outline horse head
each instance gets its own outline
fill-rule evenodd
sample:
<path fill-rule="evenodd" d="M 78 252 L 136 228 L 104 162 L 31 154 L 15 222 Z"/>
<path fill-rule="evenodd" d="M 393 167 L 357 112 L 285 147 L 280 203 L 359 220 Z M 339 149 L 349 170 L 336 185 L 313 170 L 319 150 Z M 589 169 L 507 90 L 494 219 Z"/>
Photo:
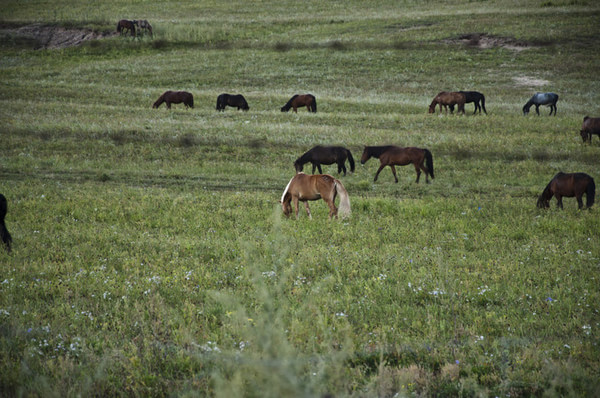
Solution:
<path fill-rule="evenodd" d="M 299 173 L 303 171 L 303 163 L 301 163 L 300 159 L 298 159 L 294 162 L 294 166 L 297 173 Z"/>
<path fill-rule="evenodd" d="M 365 147 L 365 148 L 362 154 L 360 162 L 364 165 L 369 159 L 370 159 L 371 155 L 369 151 L 368 147 Z"/>
<path fill-rule="evenodd" d="M 524 105 L 522 109 L 524 115 L 527 115 L 529 112 L 531 105 L 532 104 L 528 103 Z"/>
<path fill-rule="evenodd" d="M 580 134 L 582 138 L 584 143 L 587 141 L 588 137 L 588 133 L 586 131 L 582 130 L 580 130 Z M 590 140 L 591 142 L 591 139 Z"/>
<path fill-rule="evenodd" d="M 549 202 L 549 200 L 544 198 L 541 194 L 538 198 L 538 200 L 536 206 L 539 208 L 548 208 L 550 207 Z"/>

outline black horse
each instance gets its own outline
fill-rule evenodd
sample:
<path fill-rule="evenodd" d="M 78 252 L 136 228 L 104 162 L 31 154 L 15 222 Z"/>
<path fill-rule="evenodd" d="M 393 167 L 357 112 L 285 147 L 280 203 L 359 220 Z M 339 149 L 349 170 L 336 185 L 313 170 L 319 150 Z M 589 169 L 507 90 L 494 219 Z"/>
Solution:
<path fill-rule="evenodd" d="M 594 204 L 595 198 L 595 183 L 592 177 L 584 173 L 568 173 L 558 172 L 547 185 L 542 193 L 539 197 L 537 203 L 537 207 L 542 208 L 546 208 L 550 207 L 549 201 L 554 195 L 557 200 L 557 207 L 563 209 L 562 197 L 576 197 L 579 209 L 583 209 L 583 202 L 582 197 L 585 192 L 586 196 L 586 204 L 588 209 Z"/>
<path fill-rule="evenodd" d="M 554 114 L 556 117 L 556 111 L 557 109 L 556 104 L 559 98 L 557 94 L 553 93 L 535 93 L 530 99 L 523 107 L 523 114 L 526 115 L 528 114 L 531 106 L 535 105 L 537 115 L 539 115 L 539 105 L 545 105 L 550 106 L 550 115 Z"/>
<path fill-rule="evenodd" d="M 487 113 L 485 106 L 485 98 L 483 94 L 479 92 L 475 91 L 458 91 L 463 94 L 464 94 L 466 99 L 465 103 L 474 103 L 475 107 L 473 114 L 477 113 L 478 109 L 480 114 L 482 109 L 486 115 Z M 449 105 L 452 114 L 454 109 L 454 105 Z"/>
<path fill-rule="evenodd" d="M 10 252 L 11 248 L 12 238 L 5 225 L 5 216 L 7 212 L 7 201 L 4 195 L 0 193 L 0 237 L 8 252 Z"/>
<path fill-rule="evenodd" d="M 121 35 L 128 31 L 130 32 L 131 36 L 135 36 L 136 32 L 135 29 L 135 25 L 133 21 L 122 19 L 117 24 L 117 32 L 121 34 Z"/>
<path fill-rule="evenodd" d="M 235 107 L 239 110 L 241 109 L 245 111 L 249 110 L 248 104 L 245 98 L 241 94 L 233 95 L 224 93 L 219 95 L 217 99 L 216 110 L 219 111 L 224 111 L 227 106 Z"/>
<path fill-rule="evenodd" d="M 315 146 L 301 156 L 294 162 L 294 166 L 297 172 L 302 172 L 304 164 L 309 162 L 312 163 L 312 173 L 315 174 L 315 169 L 316 167 L 321 175 L 322 173 L 321 164 L 330 165 L 337 162 L 338 168 L 338 174 L 343 171 L 344 175 L 346 174 L 345 162 L 347 158 L 350 165 L 350 171 L 354 173 L 355 167 L 355 162 L 349 149 L 339 146 Z"/>

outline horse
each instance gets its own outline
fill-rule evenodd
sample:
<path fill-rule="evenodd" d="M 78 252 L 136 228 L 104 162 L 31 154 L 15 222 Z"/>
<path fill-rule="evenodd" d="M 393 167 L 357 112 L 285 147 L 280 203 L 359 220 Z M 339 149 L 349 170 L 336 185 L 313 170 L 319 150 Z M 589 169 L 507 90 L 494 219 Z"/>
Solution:
<path fill-rule="evenodd" d="M 350 166 L 350 171 L 354 173 L 355 167 L 355 163 L 351 152 L 346 148 L 339 146 L 315 146 L 301 156 L 294 162 L 294 166 L 297 172 L 302 172 L 304 164 L 309 162 L 312 163 L 312 173 L 315 174 L 315 168 L 318 168 L 319 174 L 322 174 L 321 164 L 330 165 L 337 162 L 338 168 L 338 174 L 342 171 L 346 175 L 345 161 L 348 159 Z"/>
<path fill-rule="evenodd" d="M 311 94 L 307 94 L 301 95 L 296 94 L 281 108 L 281 112 L 288 112 L 291 107 L 296 114 L 298 107 L 306 106 L 308 111 L 315 113 L 317 112 L 317 105 L 315 96 Z"/>
<path fill-rule="evenodd" d="M 135 25 L 133 21 L 122 19 L 117 24 L 117 32 L 121 34 L 121 35 L 125 33 L 125 31 L 129 31 L 131 35 L 131 36 L 135 36 Z"/>
<path fill-rule="evenodd" d="M 341 182 L 330 175 L 324 174 L 310 175 L 300 172 L 295 175 L 288 183 L 281 197 L 281 202 L 284 215 L 288 218 L 292 211 L 291 203 L 293 201 L 296 219 L 299 219 L 299 201 L 304 202 L 305 208 L 309 218 L 312 219 L 308 203 L 309 200 L 314 200 L 323 199 L 329 207 L 329 220 L 333 217 L 338 218 L 338 209 L 335 205 L 335 199 L 338 194 L 340 197 L 339 212 L 343 218 L 349 217 L 351 212 L 349 196 L 347 191 Z"/>
<path fill-rule="evenodd" d="M 241 109 L 245 111 L 249 110 L 248 104 L 245 98 L 240 94 L 236 95 L 232 95 L 224 93 L 219 95 L 217 99 L 216 110 L 219 111 L 224 111 L 227 106 L 235 107 L 239 110 Z"/>
<path fill-rule="evenodd" d="M 592 207 L 595 199 L 595 184 L 592 177 L 584 173 L 566 173 L 560 172 L 553 177 L 537 200 L 537 208 L 550 208 L 549 200 L 554 196 L 557 198 L 557 207 L 563 209 L 562 197 L 576 197 L 579 209 L 583 209 L 583 202 L 582 197 L 585 192 L 586 196 L 586 204 L 588 209 Z"/>
<path fill-rule="evenodd" d="M 132 21 L 134 25 L 138 26 L 140 34 L 142 31 L 146 31 L 151 35 L 149 36 L 153 37 L 153 32 L 151 24 L 146 20 L 134 20 Z"/>
<path fill-rule="evenodd" d="M 555 117 L 557 108 L 556 104 L 559 98 L 557 94 L 553 93 L 535 93 L 530 99 L 523 107 L 523 114 L 526 115 L 528 114 L 531 106 L 535 105 L 537 115 L 539 115 L 539 105 L 545 105 L 550 106 L 550 116 L 554 112 Z"/>
<path fill-rule="evenodd" d="M 12 237 L 6 227 L 5 222 L 5 218 L 7 211 L 7 201 L 4 195 L 0 193 L 0 237 L 8 252 L 12 251 L 11 250 Z"/>
<path fill-rule="evenodd" d="M 485 98 L 483 94 L 479 92 L 475 91 L 458 91 L 465 95 L 465 103 L 474 103 L 475 107 L 473 114 L 476 114 L 478 110 L 480 115 L 482 108 L 485 114 L 487 113 L 485 106 Z M 454 110 L 454 105 L 448 105 L 452 114 Z"/>
<path fill-rule="evenodd" d="M 428 149 L 412 147 L 401 147 L 391 145 L 387 146 L 365 146 L 361 159 L 361 164 L 365 164 L 372 156 L 380 159 L 380 166 L 375 175 L 374 182 L 377 180 L 379 174 L 385 166 L 390 166 L 396 183 L 398 183 L 398 179 L 396 174 L 395 165 L 403 166 L 412 163 L 417 174 L 416 183 L 419 183 L 421 172 L 423 170 L 426 176 L 426 183 L 429 183 L 428 176 L 429 174 L 433 180 L 434 176 L 433 158 L 431 153 Z"/>
<path fill-rule="evenodd" d="M 171 103 L 184 103 L 186 108 L 193 108 L 193 96 L 191 93 L 184 91 L 170 91 L 170 90 L 163 93 L 157 100 L 153 105 L 153 108 L 158 108 L 165 101 L 167 109 L 171 109 Z"/>
<path fill-rule="evenodd" d="M 442 106 L 444 106 L 445 111 L 447 115 L 447 105 L 451 106 L 451 113 L 453 113 L 453 106 L 457 104 L 458 106 L 458 112 L 465 113 L 464 107 L 466 100 L 466 95 L 460 92 L 448 92 L 442 91 L 434 98 L 429 107 L 429 113 L 435 113 L 435 108 L 439 103 L 440 115 L 442 111 Z"/>
<path fill-rule="evenodd" d="M 600 118 L 592 118 L 585 116 L 583 120 L 582 128 L 580 131 L 581 136 L 584 142 L 584 143 L 589 139 L 590 145 L 591 143 L 592 135 L 595 134 L 600 137 Z"/>

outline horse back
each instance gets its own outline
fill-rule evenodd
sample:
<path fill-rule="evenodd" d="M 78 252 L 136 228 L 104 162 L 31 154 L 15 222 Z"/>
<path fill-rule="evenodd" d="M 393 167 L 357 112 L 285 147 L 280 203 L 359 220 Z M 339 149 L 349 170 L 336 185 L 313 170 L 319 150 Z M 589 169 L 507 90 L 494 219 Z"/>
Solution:
<path fill-rule="evenodd" d="M 586 132 L 600 134 L 600 118 L 592 118 L 588 116 L 587 116 L 583 118 L 582 130 Z"/>

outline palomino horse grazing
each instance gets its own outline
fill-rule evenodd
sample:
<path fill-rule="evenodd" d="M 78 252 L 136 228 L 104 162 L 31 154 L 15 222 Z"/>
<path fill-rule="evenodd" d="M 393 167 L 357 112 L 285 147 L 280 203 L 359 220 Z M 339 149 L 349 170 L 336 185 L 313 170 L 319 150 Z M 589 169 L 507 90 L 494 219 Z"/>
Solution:
<path fill-rule="evenodd" d="M 447 115 L 447 106 L 451 106 L 451 114 L 453 111 L 453 106 L 458 105 L 458 112 L 465 113 L 464 107 L 466 100 L 465 94 L 458 92 L 446 92 L 441 92 L 434 98 L 429 107 L 429 113 L 435 113 L 435 108 L 439 103 L 440 113 L 442 112 L 442 106 L 444 106 L 445 111 Z"/>
<path fill-rule="evenodd" d="M 535 93 L 530 99 L 523 107 L 523 114 L 526 115 L 528 114 L 531 106 L 535 105 L 537 115 L 539 115 L 539 105 L 545 105 L 550 106 L 550 116 L 554 112 L 555 117 L 557 108 L 556 104 L 559 98 L 557 94 L 553 93 Z"/>
<path fill-rule="evenodd" d="M 219 111 L 224 111 L 227 106 L 235 107 L 239 110 L 243 110 L 245 111 L 249 110 L 248 104 L 245 98 L 241 94 L 233 95 L 224 93 L 219 95 L 217 99 L 216 110 Z"/>
<path fill-rule="evenodd" d="M 301 156 L 294 162 L 294 166 L 297 172 L 302 172 L 304 164 L 309 162 L 312 163 L 312 173 L 314 174 L 316 168 L 318 168 L 319 174 L 322 174 L 321 164 L 330 165 L 337 162 L 338 168 L 338 175 L 342 170 L 345 176 L 346 174 L 345 160 L 348 159 L 351 172 L 354 172 L 355 168 L 355 163 L 350 150 L 340 146 L 315 146 Z"/>
<path fill-rule="evenodd" d="M 592 118 L 585 116 L 583 120 L 582 128 L 580 131 L 581 137 L 585 143 L 588 139 L 591 145 L 592 135 L 594 134 L 598 135 L 600 139 L 600 118 Z"/>
<path fill-rule="evenodd" d="M 163 102 L 166 103 L 167 109 L 171 109 L 171 103 L 183 103 L 187 109 L 188 107 L 193 108 L 193 96 L 191 93 L 183 91 L 167 91 L 161 95 L 153 105 L 153 108 L 158 108 Z"/>
<path fill-rule="evenodd" d="M 152 38 L 153 34 L 153 30 L 151 24 L 146 20 L 133 20 L 132 22 L 139 28 L 138 32 L 148 32 Z"/>
<path fill-rule="evenodd" d="M 299 107 L 306 106 L 308 111 L 315 113 L 317 112 L 317 105 L 315 96 L 311 94 L 307 94 L 301 95 L 295 94 L 281 109 L 282 112 L 288 112 L 293 107 L 293 111 L 297 113 L 297 108 Z"/>
<path fill-rule="evenodd" d="M 322 199 L 329 205 L 329 220 L 333 217 L 338 218 L 338 210 L 334 202 L 337 194 L 340 196 L 339 212 L 343 218 L 348 217 L 351 213 L 349 196 L 342 182 L 327 174 L 312 175 L 308 175 L 304 173 L 298 173 L 288 183 L 281 197 L 281 202 L 284 215 L 288 218 L 292 211 L 291 201 L 293 202 L 296 219 L 299 219 L 299 201 L 304 202 L 306 211 L 309 218 L 312 218 L 307 201 Z"/>
<path fill-rule="evenodd" d="M 135 36 L 135 25 L 133 21 L 123 19 L 118 22 L 117 27 L 117 32 L 121 34 L 121 35 L 125 33 L 125 31 L 129 31 L 131 35 L 131 36 Z"/>
<path fill-rule="evenodd" d="M 11 248 L 12 238 L 5 225 L 5 218 L 7 211 L 7 201 L 4 195 L 0 193 L 0 237 L 8 252 L 10 252 Z"/>
<path fill-rule="evenodd" d="M 553 177 L 537 200 L 537 207 L 542 208 L 550 208 L 549 200 L 554 196 L 557 198 L 557 207 L 563 209 L 562 197 L 576 197 L 579 209 L 583 209 L 583 202 L 582 197 L 585 192 L 586 196 L 586 204 L 588 209 L 593 205 L 595 198 L 595 184 L 592 177 L 584 173 L 566 173 L 560 172 Z"/>
<path fill-rule="evenodd" d="M 428 174 L 434 180 L 434 171 L 432 154 L 428 149 L 412 147 L 408 147 L 404 148 L 391 145 L 389 146 L 366 146 L 361 157 L 361 164 L 363 164 L 372 157 L 380 158 L 380 166 L 375 175 L 374 181 L 377 181 L 378 175 L 385 166 L 390 166 L 396 183 L 398 183 L 398 179 L 396 174 L 395 165 L 403 166 L 412 163 L 417 174 L 416 182 L 418 184 L 422 169 L 425 173 L 426 177 L 426 183 L 429 183 Z"/>

